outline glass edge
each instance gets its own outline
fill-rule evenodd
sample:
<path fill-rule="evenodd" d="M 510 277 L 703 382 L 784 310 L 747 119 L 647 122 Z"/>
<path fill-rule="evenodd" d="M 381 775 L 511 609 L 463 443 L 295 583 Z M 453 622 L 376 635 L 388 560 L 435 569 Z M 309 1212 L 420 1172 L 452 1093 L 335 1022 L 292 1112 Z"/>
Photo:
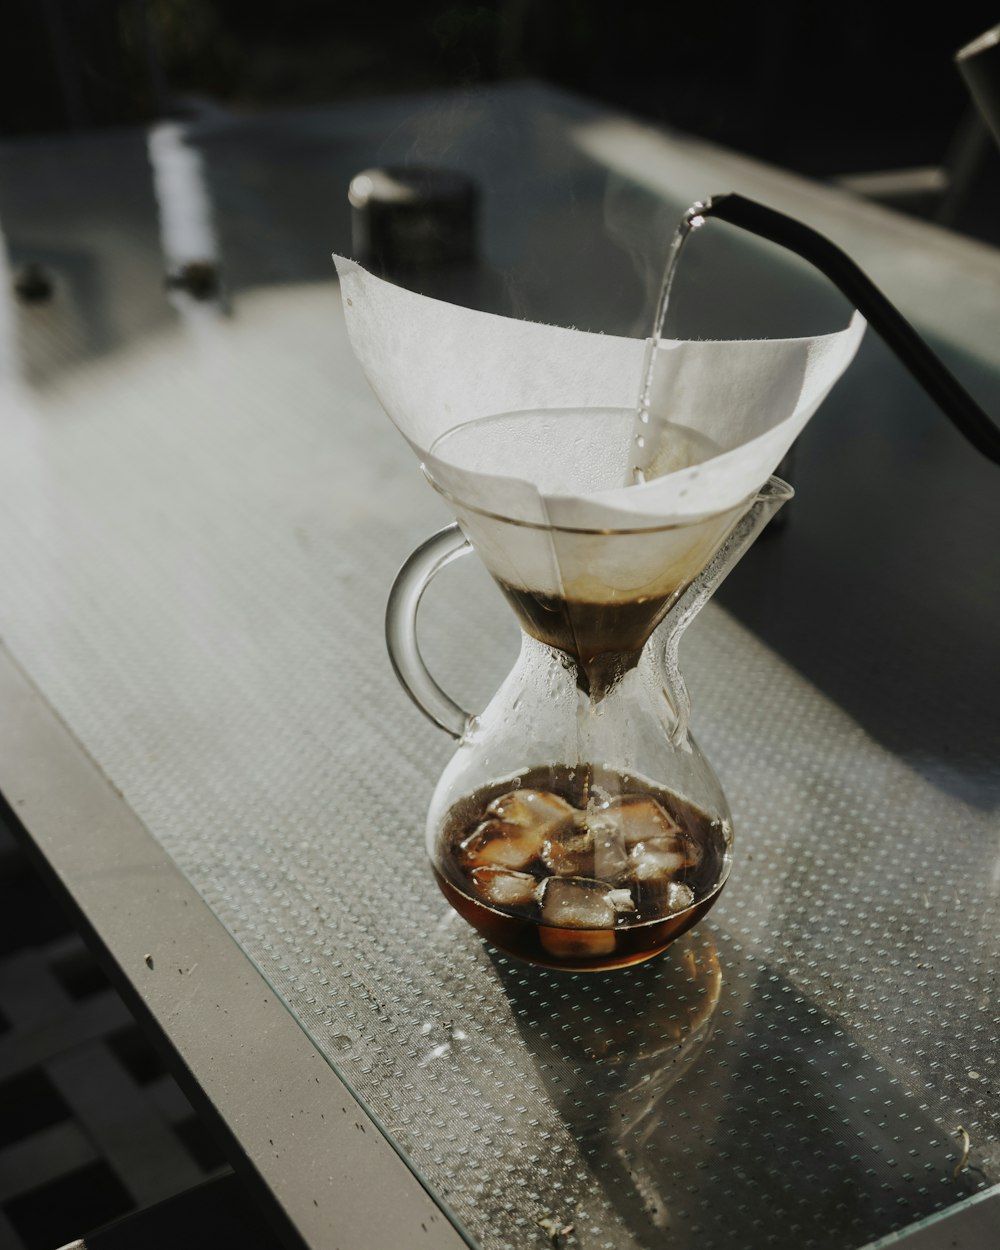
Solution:
<path fill-rule="evenodd" d="M 911 1235 L 958 1217 L 965 1211 L 981 1203 L 988 1201 L 1000 1201 L 1000 1182 L 989 1188 L 969 1196 L 945 1208 L 902 1228 L 861 1246 L 857 1250 L 877 1250 L 900 1245 Z M 988 1245 L 982 1242 L 982 1250 L 991 1250 L 997 1244 L 995 1240 Z M 962 1242 L 963 1250 L 974 1250 L 971 1243 Z M 998 1212 L 998 1227 L 1000 1227 L 1000 1212 Z"/>

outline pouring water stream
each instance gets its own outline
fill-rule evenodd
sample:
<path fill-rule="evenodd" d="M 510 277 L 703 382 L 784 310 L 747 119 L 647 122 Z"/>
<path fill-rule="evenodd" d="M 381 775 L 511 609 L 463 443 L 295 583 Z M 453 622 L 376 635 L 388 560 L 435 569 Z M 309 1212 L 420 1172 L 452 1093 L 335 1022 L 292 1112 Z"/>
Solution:
<path fill-rule="evenodd" d="M 650 438 L 652 386 L 659 346 L 666 320 L 672 287 L 683 248 L 693 231 L 704 224 L 705 218 L 702 214 L 706 204 L 697 200 L 684 214 L 673 236 L 659 291 L 651 336 L 648 340 L 633 432 L 633 450 L 631 474 L 631 484 L 639 485 L 646 481 L 654 442 Z"/>

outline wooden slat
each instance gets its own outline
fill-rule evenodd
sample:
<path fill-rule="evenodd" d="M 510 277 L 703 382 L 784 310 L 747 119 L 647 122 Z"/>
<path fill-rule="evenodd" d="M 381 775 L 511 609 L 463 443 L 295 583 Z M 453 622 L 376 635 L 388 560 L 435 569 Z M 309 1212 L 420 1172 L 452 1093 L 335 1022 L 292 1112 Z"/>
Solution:
<path fill-rule="evenodd" d="M 103 1044 L 94 1041 L 46 1064 L 46 1074 L 139 1207 L 155 1203 L 205 1179 L 202 1173 L 160 1115 L 155 1105 L 139 1090 Z"/>
<path fill-rule="evenodd" d="M 0 1152 L 0 1203 L 55 1180 L 96 1161 L 99 1157 L 98 1152 L 77 1123 L 65 1121 L 20 1140 Z M 0 1245 L 7 1247 L 0 1235 Z"/>

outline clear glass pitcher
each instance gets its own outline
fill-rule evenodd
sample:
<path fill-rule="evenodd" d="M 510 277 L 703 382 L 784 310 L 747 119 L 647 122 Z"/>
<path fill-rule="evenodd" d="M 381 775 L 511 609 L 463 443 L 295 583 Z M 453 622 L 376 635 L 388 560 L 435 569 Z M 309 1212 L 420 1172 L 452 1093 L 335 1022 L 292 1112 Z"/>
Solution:
<path fill-rule="evenodd" d="M 421 545 L 402 566 L 389 596 L 386 625 L 388 651 L 399 680 L 421 710 L 460 743 L 434 790 L 427 821 L 427 849 L 440 887 L 454 908 L 491 943 L 517 957 L 562 970 L 627 967 L 656 955 L 702 917 L 716 900 L 730 872 L 733 838 L 730 812 L 718 779 L 688 731 L 689 701 L 676 657 L 682 632 L 793 490 L 772 477 L 754 498 L 729 511 L 682 525 L 603 531 L 573 530 L 515 520 L 447 495 L 458 520 Z M 475 548 L 515 612 L 522 631 L 520 658 L 482 714 L 470 715 L 442 690 L 424 664 L 417 642 L 416 611 L 427 584 L 446 564 Z"/>

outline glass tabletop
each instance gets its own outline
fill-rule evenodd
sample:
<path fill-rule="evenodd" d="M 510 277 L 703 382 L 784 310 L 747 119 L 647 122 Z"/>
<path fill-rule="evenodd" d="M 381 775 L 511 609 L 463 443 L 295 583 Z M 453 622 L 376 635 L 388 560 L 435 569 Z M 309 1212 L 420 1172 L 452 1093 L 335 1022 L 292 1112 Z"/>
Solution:
<path fill-rule="evenodd" d="M 455 295 L 522 316 L 637 334 L 655 285 L 643 267 L 683 206 L 604 166 L 573 139 L 600 111 L 537 86 L 247 119 L 213 117 L 184 128 L 7 143 L 0 151 L 0 226 L 9 276 L 36 262 L 52 280 L 50 299 L 0 303 L 0 572 L 0 634 L 12 654 L 209 904 L 471 1243 L 488 1250 L 548 1243 L 594 1247 L 860 1246 L 1000 1181 L 997 972 L 1000 903 L 997 627 L 997 480 L 871 342 L 800 441 L 788 525 L 759 543 L 683 643 L 697 732 L 735 811 L 736 868 L 712 916 L 659 959 L 625 973 L 565 974 L 523 966 L 486 946 L 447 908 L 422 857 L 422 825 L 432 787 L 451 750 L 397 688 L 381 640 L 385 597 L 398 564 L 423 537 L 450 520 L 360 375 L 347 342 L 329 252 L 350 250 L 346 182 L 374 160 L 448 160 L 484 186 L 482 263 L 454 280 Z M 693 265 L 686 302 L 693 333 L 752 333 L 810 316 L 805 334 L 833 326 L 844 307 L 795 267 L 726 234 Z M 437 581 L 421 620 L 429 660 L 456 697 L 481 706 L 513 660 L 517 631 L 485 574 L 469 560 Z M 944 346 L 1000 411 L 997 362 L 963 360 L 961 342 Z M 200 296 L 163 280 L 200 254 L 218 273 Z"/>

